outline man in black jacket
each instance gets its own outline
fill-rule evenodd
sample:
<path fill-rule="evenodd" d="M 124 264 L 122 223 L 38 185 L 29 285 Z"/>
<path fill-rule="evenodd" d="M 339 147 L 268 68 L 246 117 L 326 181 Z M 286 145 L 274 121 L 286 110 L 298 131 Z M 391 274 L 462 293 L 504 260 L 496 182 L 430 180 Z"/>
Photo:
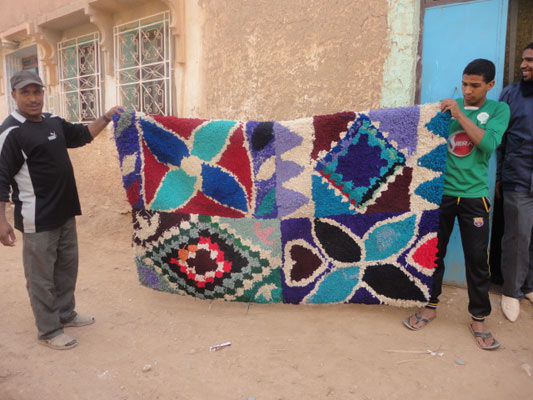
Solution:
<path fill-rule="evenodd" d="M 511 115 L 510 124 L 503 138 L 502 143 L 498 150 L 498 166 L 496 192 L 498 196 L 503 188 L 504 204 L 504 220 L 505 224 L 502 248 L 501 271 L 504 280 L 502 294 L 502 310 L 507 319 L 513 322 L 518 318 L 520 311 L 520 305 L 519 300 L 525 296 L 533 303 L 533 242 L 532 238 L 533 230 L 533 41 L 523 50 L 521 67 L 522 81 L 510 85 L 503 90 L 500 99 L 510 105 Z"/>
<path fill-rule="evenodd" d="M 23 261 L 28 293 L 38 332 L 39 343 L 55 349 L 69 349 L 77 346 L 77 341 L 63 332 L 63 328 L 70 326 L 78 327 L 94 323 L 94 316 L 76 314 L 74 294 L 78 268 L 78 252 L 75 216 L 81 213 L 74 175 L 67 149 L 82 146 L 90 142 L 105 128 L 113 115 L 122 111 L 117 107 L 113 107 L 89 125 L 72 124 L 57 116 L 42 112 L 44 95 L 43 83 L 38 75 L 29 71 L 19 71 L 11 79 L 12 95 L 18 108 L 0 125 L 0 242 L 6 246 L 14 246 L 16 239 L 12 226 L 7 222 L 5 211 L 10 192 L 15 206 L 14 227 L 23 233 Z"/>

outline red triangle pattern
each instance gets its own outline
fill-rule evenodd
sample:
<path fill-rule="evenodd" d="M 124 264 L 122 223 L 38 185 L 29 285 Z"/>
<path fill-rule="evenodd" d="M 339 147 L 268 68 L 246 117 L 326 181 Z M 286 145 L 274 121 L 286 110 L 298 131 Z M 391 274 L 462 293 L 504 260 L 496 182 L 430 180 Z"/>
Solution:
<path fill-rule="evenodd" d="M 143 172 L 145 196 L 145 204 L 148 205 L 153 199 L 161 181 L 169 170 L 169 167 L 157 161 L 142 139 L 142 146 L 144 158 L 144 165 Z"/>
<path fill-rule="evenodd" d="M 245 215 L 240 211 L 234 210 L 219 204 L 207 197 L 202 192 L 198 191 L 194 197 L 188 201 L 186 205 L 182 208 L 178 209 L 177 212 L 195 214 L 212 215 L 233 218 L 241 218 Z"/>
<path fill-rule="evenodd" d="M 139 182 L 137 179 L 136 181 L 126 189 L 126 193 L 128 201 L 132 207 L 139 201 Z"/>
<path fill-rule="evenodd" d="M 248 204 L 250 205 L 252 201 L 252 194 L 253 186 L 251 166 L 252 164 L 244 145 L 245 139 L 241 124 L 233 134 L 229 140 L 229 142 L 221 158 L 217 164 L 234 174 L 237 179 L 244 187 L 247 194 Z"/>
<path fill-rule="evenodd" d="M 428 240 L 419 246 L 415 251 L 412 256 L 413 261 L 420 265 L 422 268 L 432 269 L 436 267 L 435 263 L 437 256 L 437 247 L 438 239 L 435 237 Z"/>
<path fill-rule="evenodd" d="M 167 129 L 175 133 L 179 136 L 185 139 L 189 139 L 193 131 L 199 126 L 208 120 L 203 119 L 183 118 L 179 118 L 172 116 L 168 116 L 166 117 L 158 115 L 151 115 L 152 119 L 153 118 Z"/>

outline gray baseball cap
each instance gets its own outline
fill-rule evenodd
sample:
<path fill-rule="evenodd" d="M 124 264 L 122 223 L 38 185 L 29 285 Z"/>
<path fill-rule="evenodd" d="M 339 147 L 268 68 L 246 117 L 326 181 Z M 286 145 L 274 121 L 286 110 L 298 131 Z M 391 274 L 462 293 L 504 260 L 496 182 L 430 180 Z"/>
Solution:
<path fill-rule="evenodd" d="M 44 85 L 40 77 L 36 73 L 26 70 L 22 70 L 24 71 L 19 71 L 12 76 L 10 80 L 12 90 L 19 89 L 31 84 L 35 84 L 43 87 Z"/>

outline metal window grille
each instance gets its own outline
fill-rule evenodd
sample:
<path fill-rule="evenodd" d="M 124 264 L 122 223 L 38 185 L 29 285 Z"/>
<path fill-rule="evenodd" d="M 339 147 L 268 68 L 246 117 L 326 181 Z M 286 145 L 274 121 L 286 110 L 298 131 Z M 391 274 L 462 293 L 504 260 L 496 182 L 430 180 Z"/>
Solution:
<path fill-rule="evenodd" d="M 170 13 L 165 12 L 114 27 L 115 55 L 115 76 L 117 80 L 117 97 L 121 105 L 125 108 L 152 114 L 165 115 L 171 114 L 172 108 L 170 63 Z"/>
<path fill-rule="evenodd" d="M 60 82 L 61 114 L 68 120 L 72 122 L 88 122 L 97 119 L 101 113 L 101 82 L 100 65 L 99 34 L 94 33 L 58 43 L 58 50 L 60 62 Z"/>

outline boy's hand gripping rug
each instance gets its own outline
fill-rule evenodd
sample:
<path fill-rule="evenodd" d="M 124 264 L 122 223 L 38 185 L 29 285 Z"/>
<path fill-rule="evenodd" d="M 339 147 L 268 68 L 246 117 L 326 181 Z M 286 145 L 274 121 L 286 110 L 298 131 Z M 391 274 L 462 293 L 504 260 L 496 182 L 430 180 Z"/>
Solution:
<path fill-rule="evenodd" d="M 359 303 L 413 306 L 427 303 L 435 264 L 439 205 L 442 197 L 449 115 L 440 113 L 437 104 L 383 110 L 361 113 L 348 112 L 280 122 L 208 120 L 153 116 L 128 112 L 115 116 L 115 137 L 127 198 L 133 209 L 133 245 L 140 282 L 155 289 L 203 298 L 250 302 L 321 303 Z"/>

